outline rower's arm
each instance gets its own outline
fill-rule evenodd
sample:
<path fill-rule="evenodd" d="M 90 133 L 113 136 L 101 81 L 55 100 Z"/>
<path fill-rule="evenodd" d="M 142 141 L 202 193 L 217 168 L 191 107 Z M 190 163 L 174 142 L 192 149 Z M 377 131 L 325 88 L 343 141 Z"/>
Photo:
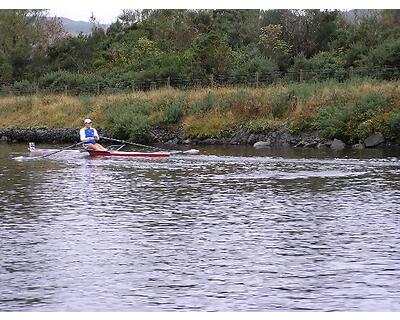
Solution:
<path fill-rule="evenodd" d="M 92 140 L 92 138 L 86 138 L 85 131 L 86 130 L 82 129 L 80 131 L 80 139 L 82 142 L 86 142 L 87 141 Z"/>
<path fill-rule="evenodd" d="M 94 132 L 94 137 L 96 141 L 99 140 L 99 136 L 96 129 L 93 128 Z"/>

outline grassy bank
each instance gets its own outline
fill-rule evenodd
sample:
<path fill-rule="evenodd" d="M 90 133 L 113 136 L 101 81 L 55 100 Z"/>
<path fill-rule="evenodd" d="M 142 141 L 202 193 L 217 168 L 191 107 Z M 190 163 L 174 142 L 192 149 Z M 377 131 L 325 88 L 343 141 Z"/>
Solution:
<path fill-rule="evenodd" d="M 270 86 L 261 88 L 226 88 L 204 89 L 184 91 L 172 89 L 166 89 L 147 92 L 134 92 L 126 94 L 91 96 L 68 96 L 58 95 L 11 97 L 0 98 L 0 127 L 30 128 L 35 127 L 60 128 L 81 127 L 83 117 L 94 118 L 96 126 L 105 128 L 122 137 L 136 139 L 144 137 L 150 127 L 182 127 L 188 136 L 200 138 L 221 136 L 224 132 L 244 127 L 256 132 L 278 128 L 284 126 L 295 132 L 318 130 L 324 138 L 339 138 L 351 143 L 366 137 L 373 132 L 382 132 L 387 139 L 397 138 L 400 133 L 400 82 L 387 82 L 368 79 L 357 79 L 342 83 L 334 81 Z"/>

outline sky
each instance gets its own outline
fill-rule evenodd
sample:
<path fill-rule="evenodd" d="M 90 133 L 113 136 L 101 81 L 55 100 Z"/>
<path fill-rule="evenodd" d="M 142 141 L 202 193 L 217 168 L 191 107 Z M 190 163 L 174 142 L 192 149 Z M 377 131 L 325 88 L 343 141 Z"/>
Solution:
<path fill-rule="evenodd" d="M 53 0 L 1 0 L 0 4 L 0 8 L 49 8 L 51 14 L 60 17 L 65 17 L 74 20 L 88 21 L 92 12 L 99 22 L 108 24 L 115 21 L 123 8 L 128 9 L 144 9 L 153 8 L 164 9 L 168 8 L 197 9 L 219 9 L 223 8 L 238 9 L 272 9 L 276 8 L 287 9 L 313 9 L 341 9 L 368 8 L 373 9 L 396 8 L 400 7 L 399 1 L 389 0 L 349 0 L 278 0 L 269 1 L 261 0 L 188 0 L 184 1 L 180 0 L 112 0 L 108 1 L 92 0 L 70 0 L 61 2 L 57 2 Z"/>
<path fill-rule="evenodd" d="M 93 13 L 99 22 L 103 24 L 109 24 L 115 21 L 122 9 L 116 8 L 86 8 L 78 10 L 72 7 L 70 8 L 64 8 L 50 9 L 50 15 L 60 17 L 65 17 L 74 20 L 88 21 Z"/>

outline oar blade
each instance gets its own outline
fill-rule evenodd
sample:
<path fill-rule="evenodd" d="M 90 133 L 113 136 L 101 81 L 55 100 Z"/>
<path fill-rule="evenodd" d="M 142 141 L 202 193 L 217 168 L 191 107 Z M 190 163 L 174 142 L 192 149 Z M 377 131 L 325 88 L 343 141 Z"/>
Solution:
<path fill-rule="evenodd" d="M 196 149 L 189 149 L 191 150 L 182 151 L 178 150 L 174 151 L 170 151 L 170 154 L 182 154 L 195 155 L 199 154 L 200 151 Z"/>
<path fill-rule="evenodd" d="M 191 150 L 187 150 L 182 152 L 183 154 L 187 154 L 194 155 L 199 154 L 200 151 L 196 149 L 189 149 Z"/>

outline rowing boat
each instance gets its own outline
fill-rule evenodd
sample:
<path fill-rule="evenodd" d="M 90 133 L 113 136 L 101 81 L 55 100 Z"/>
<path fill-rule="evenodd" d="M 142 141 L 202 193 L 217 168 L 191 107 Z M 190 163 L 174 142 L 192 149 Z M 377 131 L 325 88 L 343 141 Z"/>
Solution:
<path fill-rule="evenodd" d="M 137 152 L 133 152 L 113 151 L 101 151 L 87 150 L 88 153 L 90 157 L 96 157 L 100 156 L 109 157 L 168 157 L 172 154 L 165 152 L 155 152 L 151 153 Z"/>
<path fill-rule="evenodd" d="M 79 155 L 93 157 L 168 157 L 171 155 L 170 153 L 162 152 L 147 153 L 143 152 L 133 152 L 111 151 L 98 151 L 86 150 L 83 149 L 79 150 L 65 150 L 64 152 L 70 155 Z M 31 151 L 30 150 L 30 155 L 35 156 L 45 156 L 58 151 L 60 149 L 36 149 Z"/>
<path fill-rule="evenodd" d="M 36 148 L 34 143 L 30 143 L 28 149 L 31 155 L 36 156 L 41 156 L 45 157 L 52 154 L 63 151 L 71 155 L 80 155 L 92 157 L 168 157 L 172 154 L 168 152 L 126 152 L 117 150 L 97 151 L 84 149 L 74 150 L 50 149 L 44 149 Z"/>

